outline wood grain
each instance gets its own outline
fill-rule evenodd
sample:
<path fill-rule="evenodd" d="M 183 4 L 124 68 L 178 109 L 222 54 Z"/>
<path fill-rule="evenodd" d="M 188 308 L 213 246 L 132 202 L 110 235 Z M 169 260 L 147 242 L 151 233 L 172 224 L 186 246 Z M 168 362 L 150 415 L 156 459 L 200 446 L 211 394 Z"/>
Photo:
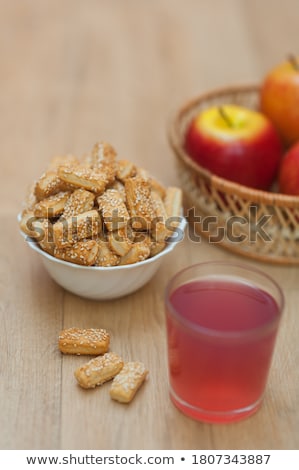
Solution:
<path fill-rule="evenodd" d="M 176 184 L 174 161 L 166 137 L 166 126 L 172 111 L 186 99 L 210 88 L 236 83 L 260 81 L 267 70 L 294 49 L 297 40 L 299 5 L 295 0 L 285 0 L 283 10 L 279 0 L 228 0 L 224 2 L 206 0 L 98 1 L 70 0 L 45 2 L 0 0 L 0 105 L 1 119 L 0 250 L 1 254 L 0 275 L 1 356 L 0 371 L 0 449 L 291 449 L 299 446 L 299 390 L 298 371 L 299 351 L 297 338 L 298 268 L 279 267 L 249 262 L 273 276 L 283 286 L 287 303 L 263 407 L 254 417 L 234 425 L 207 425 L 190 420 L 174 408 L 168 396 L 163 296 L 166 282 L 178 270 L 194 262 L 217 259 L 239 259 L 206 241 L 195 243 L 187 238 L 165 262 L 154 279 L 133 295 L 111 302 L 95 302 L 82 299 L 64 291 L 50 279 L 36 255 L 31 252 L 19 234 L 16 220 L 27 185 L 41 173 L 52 155 L 68 152 L 80 155 L 89 150 L 99 138 L 112 142 L 122 157 L 131 159 L 156 175 L 166 184 Z M 128 407 L 109 400 L 107 384 L 96 390 L 83 391 L 76 384 L 72 372 L 83 360 L 79 357 L 62 357 L 57 348 L 57 338 L 61 327 L 104 327 L 112 333 L 112 348 L 126 359 L 144 361 L 150 371 L 149 379 Z"/>

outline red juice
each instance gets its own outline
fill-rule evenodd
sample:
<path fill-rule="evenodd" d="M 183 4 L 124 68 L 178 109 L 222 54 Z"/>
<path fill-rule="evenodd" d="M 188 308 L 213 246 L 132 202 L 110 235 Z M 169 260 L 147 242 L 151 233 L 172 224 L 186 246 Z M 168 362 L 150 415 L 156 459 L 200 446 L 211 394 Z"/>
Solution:
<path fill-rule="evenodd" d="M 279 307 L 273 297 L 265 291 L 245 282 L 213 278 L 209 280 L 201 280 L 189 282 L 178 287 L 170 294 L 167 318 L 169 366 L 171 397 L 174 402 L 184 413 L 201 420 L 212 422 L 225 422 L 240 419 L 255 412 L 260 405 L 271 361 L 280 315 Z"/>

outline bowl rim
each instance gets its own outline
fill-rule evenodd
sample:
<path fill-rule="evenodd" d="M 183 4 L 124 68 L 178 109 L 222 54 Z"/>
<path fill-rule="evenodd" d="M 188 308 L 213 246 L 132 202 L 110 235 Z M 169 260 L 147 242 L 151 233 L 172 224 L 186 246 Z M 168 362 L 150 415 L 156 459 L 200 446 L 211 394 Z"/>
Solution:
<path fill-rule="evenodd" d="M 204 168 L 194 161 L 191 158 L 184 149 L 180 136 L 181 121 L 183 117 L 202 102 L 207 100 L 225 96 L 226 94 L 241 93 L 258 93 L 260 89 L 260 84 L 241 84 L 237 85 L 232 85 L 221 88 L 216 88 L 204 93 L 202 93 L 190 99 L 173 113 L 169 121 L 167 132 L 169 144 L 176 155 L 183 163 L 198 175 L 214 186 L 223 191 L 233 192 L 240 197 L 248 197 L 252 198 L 254 202 L 289 207 L 299 207 L 299 196 L 290 195 L 257 189 L 253 188 L 228 180 L 217 175 Z"/>
<path fill-rule="evenodd" d="M 180 217 L 180 222 L 178 227 L 182 233 L 182 238 L 176 240 L 171 237 L 168 242 L 166 247 L 159 253 L 152 257 L 136 263 L 118 266 L 109 266 L 105 267 L 99 266 L 85 266 L 58 259 L 51 255 L 46 252 L 40 248 L 37 241 L 27 235 L 19 228 L 20 233 L 31 249 L 50 261 L 59 264 L 75 269 L 99 272 L 116 271 L 132 269 L 154 263 L 156 261 L 172 251 L 179 242 L 183 240 L 187 221 L 185 217 L 182 214 Z M 17 216 L 18 225 L 21 219 L 21 212 Z"/>

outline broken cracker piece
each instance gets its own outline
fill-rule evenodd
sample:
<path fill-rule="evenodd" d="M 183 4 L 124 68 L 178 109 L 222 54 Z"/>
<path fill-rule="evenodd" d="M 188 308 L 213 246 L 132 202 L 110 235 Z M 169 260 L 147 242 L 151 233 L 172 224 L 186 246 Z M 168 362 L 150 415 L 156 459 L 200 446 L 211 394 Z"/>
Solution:
<path fill-rule="evenodd" d="M 61 352 L 65 354 L 88 355 L 100 355 L 105 353 L 108 351 L 110 342 L 110 336 L 108 332 L 104 329 L 97 329 L 93 328 L 87 329 L 71 328 L 62 330 L 60 333 L 58 345 Z"/>

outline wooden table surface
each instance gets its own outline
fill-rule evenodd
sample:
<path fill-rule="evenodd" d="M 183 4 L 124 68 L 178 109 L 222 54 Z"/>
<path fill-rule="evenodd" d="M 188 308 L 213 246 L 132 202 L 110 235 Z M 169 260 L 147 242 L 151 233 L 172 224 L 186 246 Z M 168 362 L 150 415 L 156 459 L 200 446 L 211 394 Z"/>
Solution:
<path fill-rule="evenodd" d="M 0 278 L 1 331 L 0 338 L 0 448 L 8 449 L 299 449 L 299 421 L 298 340 L 299 268 L 275 266 L 250 262 L 274 277 L 284 289 L 287 303 L 263 407 L 255 416 L 234 425 L 217 425 L 201 424 L 186 417 L 174 408 L 168 397 L 163 291 L 168 279 L 176 272 L 191 263 L 217 259 L 238 260 L 236 256 L 206 242 L 192 243 L 187 237 L 163 264 L 156 277 L 138 292 L 120 300 L 101 302 L 85 300 L 65 291 L 52 281 L 37 258 L 19 235 L 16 219 L 27 185 L 41 174 L 52 155 L 65 153 L 84 154 L 98 140 L 103 139 L 112 143 L 120 154 L 145 167 L 167 184 L 176 184 L 174 159 L 166 139 L 166 125 L 173 110 L 185 100 L 211 88 L 234 83 L 258 82 L 271 67 L 282 59 L 298 45 L 299 3 L 295 0 L 227 0 L 223 2 L 215 0 L 89 0 L 18 1 L 0 0 L 1 158 L 0 213 L 1 217 L 0 244 L 1 257 Z M 73 371 L 82 361 L 82 357 L 62 357 L 57 348 L 57 337 L 62 327 L 105 327 L 111 332 L 114 348 L 126 358 L 143 360 L 150 369 L 150 379 L 128 407 L 111 401 L 106 387 L 86 392 L 74 384 Z"/>

